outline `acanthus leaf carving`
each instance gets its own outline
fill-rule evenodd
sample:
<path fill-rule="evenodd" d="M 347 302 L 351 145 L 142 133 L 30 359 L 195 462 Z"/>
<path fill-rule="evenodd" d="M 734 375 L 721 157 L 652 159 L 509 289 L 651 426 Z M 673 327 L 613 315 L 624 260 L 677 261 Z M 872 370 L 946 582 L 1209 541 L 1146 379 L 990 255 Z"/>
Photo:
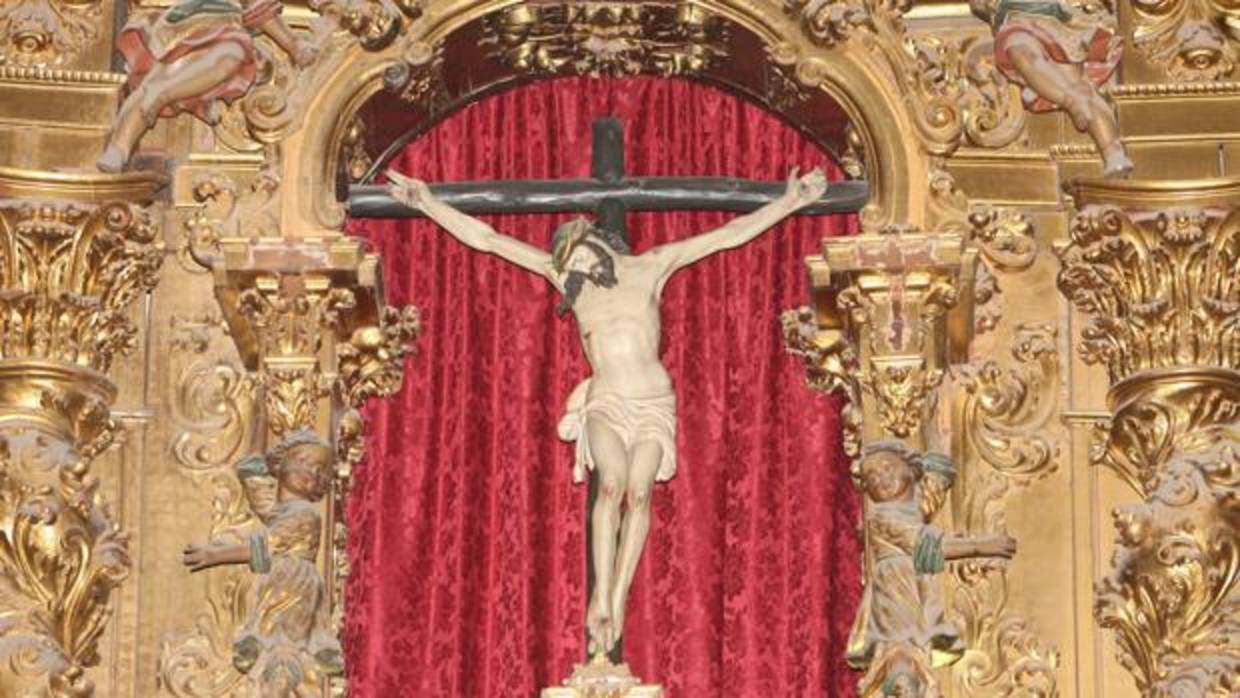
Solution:
<path fill-rule="evenodd" d="M 0 202 L 0 269 L 0 358 L 52 359 L 107 372 L 115 356 L 129 353 L 135 346 L 137 330 L 127 314 L 130 304 L 155 286 L 164 255 L 145 207 L 119 201 L 98 205 L 56 201 L 19 201 Z"/>
<path fill-rule="evenodd" d="M 1010 495 L 1053 473 L 1057 465 L 1058 446 L 1045 436 L 1045 429 L 1054 413 L 1059 386 L 1059 359 L 1055 327 L 1037 323 L 1017 326 L 1012 349 L 1013 367 L 1003 367 L 993 360 L 957 367 L 962 394 L 957 407 L 965 445 L 959 485 L 952 491 L 955 525 L 973 534 L 996 534 L 1004 532 L 1006 504 Z M 1059 652 L 1039 637 L 1030 620 L 1008 608 L 1009 584 L 1007 566 L 984 561 L 959 564 L 953 567 L 950 615 L 961 627 L 968 650 L 952 670 L 953 680 L 961 695 L 1058 695 Z"/>
<path fill-rule="evenodd" d="M 45 68 L 59 67 L 71 63 L 99 34 L 102 0 L 71 1 L 67 0 L 0 0 L 0 64 Z"/>
<path fill-rule="evenodd" d="M 681 0 L 673 4 L 646 2 L 552 3 L 515 6 L 487 18 L 483 43 L 491 57 L 525 73 L 627 76 L 648 73 L 670 76 L 700 73 L 725 56 L 728 33 L 723 19 L 699 6 Z"/>
<path fill-rule="evenodd" d="M 1218 81 L 1234 73 L 1238 52 L 1237 43 L 1240 39 L 1240 5 L 1232 0 L 1137 0 L 1132 3 L 1133 19 L 1133 43 L 1150 61 L 1164 70 L 1171 79 L 1179 81 Z"/>

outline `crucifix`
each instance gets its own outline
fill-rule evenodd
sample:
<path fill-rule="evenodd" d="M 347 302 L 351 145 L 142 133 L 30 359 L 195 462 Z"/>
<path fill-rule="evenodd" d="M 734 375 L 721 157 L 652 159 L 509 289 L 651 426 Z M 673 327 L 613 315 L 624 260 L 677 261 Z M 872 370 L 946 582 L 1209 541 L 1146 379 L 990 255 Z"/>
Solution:
<path fill-rule="evenodd" d="M 676 469 L 676 402 L 670 379 L 659 358 L 659 297 L 665 281 L 676 271 L 714 253 L 745 244 L 789 215 L 855 212 L 865 203 L 867 192 L 864 181 L 828 186 L 820 171 L 778 183 L 722 178 L 624 177 L 622 126 L 617 119 L 604 119 L 594 123 L 593 179 L 570 181 L 519 181 L 430 185 L 389 170 L 387 187 L 353 187 L 350 196 L 350 213 L 356 217 L 429 217 L 460 242 L 545 277 L 563 296 L 557 313 L 573 312 L 593 374 L 574 389 L 557 431 L 562 439 L 576 442 L 574 480 L 585 481 L 587 469 L 597 474 L 590 478 L 587 640 L 592 655 L 618 662 L 627 596 L 649 527 L 649 499 L 654 482 L 670 480 Z M 662 245 L 635 256 L 629 249 L 625 220 L 627 210 L 719 209 L 747 212 L 714 231 Z M 501 234 L 467 213 L 595 212 L 595 222 L 580 217 L 557 228 L 549 252 Z"/>

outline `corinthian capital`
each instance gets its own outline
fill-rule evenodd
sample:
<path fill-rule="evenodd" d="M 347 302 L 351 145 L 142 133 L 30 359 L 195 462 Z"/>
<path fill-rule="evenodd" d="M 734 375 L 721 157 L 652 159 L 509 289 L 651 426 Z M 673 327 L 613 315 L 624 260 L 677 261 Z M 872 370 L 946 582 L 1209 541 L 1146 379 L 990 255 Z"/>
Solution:
<path fill-rule="evenodd" d="M 1240 465 L 1240 215 L 1240 179 L 1174 183 L 1131 182 L 1123 183 L 1077 182 L 1072 192 L 1080 211 L 1073 220 L 1070 243 L 1060 249 L 1059 288 L 1087 318 L 1078 348 L 1085 362 L 1104 364 L 1112 382 L 1107 399 L 1114 415 L 1101 427 L 1091 460 L 1114 469 L 1142 498 L 1114 511 L 1118 542 L 1112 572 L 1097 585 L 1095 612 L 1098 623 L 1115 631 L 1121 659 L 1145 696 L 1234 696 L 1240 661 L 1233 642 L 1240 625 Z"/>
<path fill-rule="evenodd" d="M 163 256 L 148 208 L 162 180 L 152 175 L 67 175 L 0 168 L 0 619 L 0 663 L 11 669 L 0 673 L 0 695 L 90 696 L 94 688 L 84 671 L 98 662 L 98 643 L 112 613 L 112 592 L 129 573 L 128 543 L 99 494 L 99 480 L 91 473 L 91 460 L 109 445 L 117 429 L 108 412 L 116 390 L 105 375 L 116 357 L 132 349 L 138 331 L 127 316 L 134 301 L 154 287 Z"/>

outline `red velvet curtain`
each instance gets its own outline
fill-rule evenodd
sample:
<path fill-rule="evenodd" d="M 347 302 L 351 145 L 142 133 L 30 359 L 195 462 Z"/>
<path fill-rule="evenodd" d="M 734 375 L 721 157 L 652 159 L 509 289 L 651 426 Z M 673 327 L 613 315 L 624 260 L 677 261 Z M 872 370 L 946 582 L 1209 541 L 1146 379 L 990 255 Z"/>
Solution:
<path fill-rule="evenodd" d="M 354 697 L 525 698 L 565 678 L 584 654 L 585 488 L 571 484 L 572 446 L 557 440 L 555 427 L 569 392 L 588 373 L 572 318 L 555 318 L 556 297 L 548 282 L 492 257 L 472 252 L 427 222 L 356 221 L 353 228 L 384 255 L 391 302 L 417 304 L 427 326 L 399 395 L 370 409 L 369 463 L 360 470 L 349 512 L 353 561 L 346 643 Z M 744 248 L 718 254 L 672 277 L 663 295 L 664 361 L 676 385 L 680 472 L 654 492 L 652 532 L 632 592 L 625 644 L 626 659 L 640 676 L 664 683 L 670 698 L 852 696 L 856 678 L 841 663 L 845 640 L 859 594 L 858 504 L 840 447 L 838 404 L 807 389 L 800 360 L 785 353 L 779 331 L 779 311 L 808 302 L 804 260 L 822 237 L 847 232 L 851 217 L 788 221 Z M 836 180 L 840 171 L 815 147 L 775 117 L 735 97 L 701 85 L 673 80 L 572 79 L 534 84 L 484 100 L 449 118 L 410 146 L 393 165 L 400 171 L 429 180 L 587 177 L 593 119 L 612 114 L 626 122 L 628 171 L 633 174 L 723 175 L 782 180 L 791 166 L 822 167 Z M 631 214 L 630 226 L 635 252 L 719 226 L 727 213 Z M 560 216 L 489 216 L 496 229 L 545 248 Z"/>

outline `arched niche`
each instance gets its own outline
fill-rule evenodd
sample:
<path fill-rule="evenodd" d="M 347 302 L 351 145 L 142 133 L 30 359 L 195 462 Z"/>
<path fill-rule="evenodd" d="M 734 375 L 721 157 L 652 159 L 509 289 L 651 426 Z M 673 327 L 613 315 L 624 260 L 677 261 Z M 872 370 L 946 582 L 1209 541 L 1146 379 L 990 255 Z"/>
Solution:
<path fill-rule="evenodd" d="M 837 41 L 824 39 L 822 30 L 798 11 L 768 0 L 685 0 L 643 3 L 568 2 L 524 5 L 560 8 L 564 12 L 628 6 L 653 12 L 650 39 L 663 23 L 705 19 L 718 23 L 724 36 L 715 47 L 709 37 L 687 43 L 716 51 L 701 65 L 648 61 L 637 72 L 677 75 L 726 87 L 782 116 L 823 147 L 837 154 L 843 141 L 843 126 L 851 123 L 864 152 L 871 195 L 866 223 L 926 225 L 929 157 L 919 138 L 919 122 L 896 83 L 889 51 L 876 49 L 874 37 Z M 313 93 L 300 108 L 301 118 L 281 141 L 282 229 L 287 237 L 326 237 L 340 234 L 346 215 L 338 180 L 342 150 L 353 121 L 381 109 L 387 135 L 395 145 L 400 134 L 414 135 L 455 109 L 486 94 L 532 80 L 562 76 L 571 72 L 504 58 L 496 27 L 520 4 L 507 0 L 461 0 L 435 3 L 401 26 L 399 35 L 381 50 L 367 50 L 358 41 L 333 54 Z M 411 80 L 421 81 L 422 89 L 410 89 Z"/>

